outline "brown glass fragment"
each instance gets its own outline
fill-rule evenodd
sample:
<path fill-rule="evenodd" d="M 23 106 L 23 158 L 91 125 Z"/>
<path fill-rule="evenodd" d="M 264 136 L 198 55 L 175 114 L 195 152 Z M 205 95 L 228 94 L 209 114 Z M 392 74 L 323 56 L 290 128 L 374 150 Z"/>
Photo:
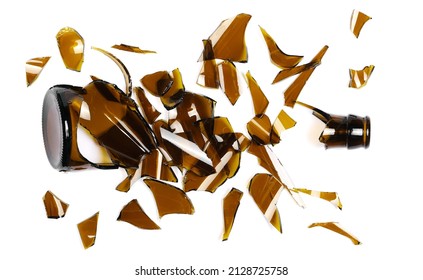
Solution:
<path fill-rule="evenodd" d="M 142 229 L 149 229 L 153 230 L 160 229 L 160 227 L 152 220 L 147 215 L 139 204 L 137 200 L 138 199 L 132 199 L 128 204 L 124 206 L 120 213 L 118 218 L 116 219 L 119 221 L 124 221 Z"/>
<path fill-rule="evenodd" d="M 350 78 L 349 87 L 355 88 L 358 89 L 364 87 L 367 83 L 367 82 L 371 75 L 374 69 L 374 65 L 369 65 L 371 66 L 366 66 L 361 70 L 357 70 L 349 69 Z"/>
<path fill-rule="evenodd" d="M 301 102 L 296 102 L 299 104 L 314 111 L 313 115 L 326 124 L 325 128 L 322 132 L 319 138 L 320 142 L 325 144 L 325 148 L 340 147 L 345 147 L 349 149 L 357 148 L 361 147 L 368 148 L 370 141 L 370 119 L 368 116 L 362 117 L 350 114 L 347 116 L 342 116 L 329 114 L 317 108 Z"/>
<path fill-rule="evenodd" d="M 222 239 L 224 241 L 228 239 L 233 226 L 233 225 L 238 208 L 240 204 L 240 201 L 243 195 L 243 193 L 239 190 L 235 188 L 232 188 L 228 194 L 224 197 L 223 201 L 223 205 L 224 227 L 224 231 Z"/>
<path fill-rule="evenodd" d="M 276 205 L 283 187 L 281 183 L 273 176 L 269 174 L 260 173 L 257 174 L 250 180 L 248 188 L 250 194 L 261 211 L 264 215 L 267 220 L 280 232 L 282 232 L 279 213 Z"/>
<path fill-rule="evenodd" d="M 355 245 L 360 245 L 361 243 L 358 239 L 349 233 L 340 226 L 339 223 L 335 222 L 324 222 L 322 223 L 314 223 L 309 226 L 309 228 L 317 227 L 318 226 L 323 227 L 329 230 L 333 231 L 350 239 L 354 244 Z"/>
<path fill-rule="evenodd" d="M 282 132 L 286 130 L 295 126 L 296 125 L 296 121 L 295 121 L 283 110 L 281 110 L 274 122 L 272 126 L 271 134 L 270 138 L 271 140 L 271 144 L 276 144 L 280 142 L 280 137 Z"/>
<path fill-rule="evenodd" d="M 97 226 L 99 214 L 99 212 L 97 212 L 97 213 L 83 221 L 78 224 L 77 225 L 77 226 L 80 236 L 82 243 L 85 249 L 87 249 L 95 244 L 96 237 L 97 231 Z"/>
<path fill-rule="evenodd" d="M 194 214 L 194 208 L 190 200 L 184 191 L 171 185 L 157 180 L 151 179 L 145 179 L 144 181 L 149 188 L 152 192 L 157 204 L 158 211 L 160 218 L 168 214 Z"/>
<path fill-rule="evenodd" d="M 116 190 L 123 192 L 128 192 L 130 189 L 133 183 L 134 177 L 138 169 L 126 168 L 127 176 L 121 183 L 120 182 L 116 188 Z"/>
<path fill-rule="evenodd" d="M 146 75 L 140 80 L 144 87 L 153 95 L 157 97 L 161 97 L 164 93 L 168 91 L 171 86 L 173 82 L 173 81 L 170 75 L 167 71 L 160 71 L 150 74 Z"/>
<path fill-rule="evenodd" d="M 200 85 L 209 88 L 219 88 L 219 80 L 216 62 L 213 51 L 211 40 L 203 40 L 204 49 L 203 50 L 203 65 L 196 83 Z"/>
<path fill-rule="evenodd" d="M 240 96 L 239 86 L 238 81 L 238 76 L 236 68 L 234 64 L 230 61 L 224 60 L 226 61 L 224 61 L 218 65 L 218 70 L 220 77 L 219 79 L 221 88 L 233 106 L 235 104 Z"/>
<path fill-rule="evenodd" d="M 357 38 L 359 37 L 361 30 L 366 22 L 371 19 L 373 19 L 371 17 L 357 10 L 353 10 L 351 17 L 350 23 L 350 27 L 351 31 L 355 36 Z"/>
<path fill-rule="evenodd" d="M 292 76 L 296 75 L 305 71 L 306 70 L 317 67 L 320 63 L 313 62 L 309 62 L 309 63 L 296 66 L 292 68 L 286 69 L 281 70 L 276 76 L 273 81 L 272 84 L 274 84 Z"/>
<path fill-rule="evenodd" d="M 285 53 L 281 50 L 273 39 L 266 31 L 266 30 L 261 27 L 260 28 L 260 29 L 267 45 L 271 61 L 277 66 L 283 69 L 286 68 L 290 68 L 294 67 L 302 60 L 303 56 L 291 55 L 289 55 Z"/>
<path fill-rule="evenodd" d="M 33 58 L 27 61 L 25 69 L 26 73 L 27 86 L 29 86 L 36 80 L 43 69 L 51 57 L 47 56 L 49 57 L 41 57 Z"/>
<path fill-rule="evenodd" d="M 252 76 L 250 72 L 248 71 L 246 75 L 248 86 L 249 87 L 252 98 L 254 108 L 255 116 L 259 115 L 264 114 L 266 110 L 269 103 L 268 100 L 256 81 Z"/>
<path fill-rule="evenodd" d="M 143 50 L 136 46 L 134 46 L 123 44 L 116 45 L 118 44 L 114 45 L 113 44 L 112 48 L 129 52 L 139 53 L 141 54 L 156 53 L 155 51 L 147 50 Z"/>
<path fill-rule="evenodd" d="M 68 208 L 69 204 L 66 203 L 61 200 L 55 195 L 50 191 L 47 191 L 43 197 L 43 200 L 46 212 L 47 217 L 56 219 L 64 217 Z"/>
<path fill-rule="evenodd" d="M 139 101 L 140 106 L 143 113 L 143 115 L 149 124 L 152 124 L 159 117 L 161 113 L 152 105 L 146 96 L 144 90 L 140 87 L 135 87 L 134 90 L 135 94 L 137 97 Z"/>
<path fill-rule="evenodd" d="M 80 72 L 84 59 L 84 40 L 78 32 L 74 29 L 70 27 L 64 27 L 57 33 L 56 37 L 60 53 L 63 61 L 67 69 L 68 69 Z"/>
<path fill-rule="evenodd" d="M 252 15 L 244 14 L 239 14 L 232 18 L 224 20 L 212 34 L 209 38 L 211 41 L 215 58 L 220 59 L 227 60 L 235 62 L 247 62 L 248 58 L 247 49 L 245 43 L 245 38 L 244 38 L 246 27 Z"/>
<path fill-rule="evenodd" d="M 261 114 L 263 115 L 256 116 L 251 120 L 247 123 L 247 128 L 248 132 L 254 141 L 262 145 L 270 144 L 272 142 L 276 142 L 271 140 L 271 130 L 272 128 L 271 123 L 269 117 L 265 114 Z"/>
<path fill-rule="evenodd" d="M 341 210 L 342 210 L 342 204 L 337 193 L 335 192 L 328 192 L 318 191 L 301 188 L 295 188 L 291 191 L 294 191 L 304 193 L 309 195 L 315 197 L 325 200 L 329 202 L 336 207 Z"/>
<path fill-rule="evenodd" d="M 151 151 L 151 153 L 144 156 L 141 163 L 141 178 L 146 176 L 157 179 L 172 182 L 176 182 L 178 181 L 175 174 L 169 165 L 167 165 L 163 158 L 163 156 L 160 151 L 158 149 Z"/>
<path fill-rule="evenodd" d="M 285 106 L 292 107 L 295 105 L 295 102 L 306 83 L 309 78 L 314 71 L 315 67 L 311 67 L 303 71 L 293 82 L 286 90 L 284 93 L 285 101 Z M 316 56 L 312 59 L 311 63 L 317 64 L 316 65 L 316 66 L 320 64 L 322 59 L 328 48 L 328 46 L 324 46 Z"/>

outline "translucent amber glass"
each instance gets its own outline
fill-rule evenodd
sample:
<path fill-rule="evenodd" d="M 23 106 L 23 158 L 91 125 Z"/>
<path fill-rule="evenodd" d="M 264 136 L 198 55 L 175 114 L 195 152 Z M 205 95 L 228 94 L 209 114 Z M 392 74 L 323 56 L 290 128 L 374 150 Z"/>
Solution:
<path fill-rule="evenodd" d="M 57 33 L 56 37 L 61 56 L 66 68 L 76 71 L 80 71 L 84 60 L 84 50 L 85 46 L 84 44 L 84 40 L 80 34 L 74 29 L 70 27 L 64 27 Z"/>

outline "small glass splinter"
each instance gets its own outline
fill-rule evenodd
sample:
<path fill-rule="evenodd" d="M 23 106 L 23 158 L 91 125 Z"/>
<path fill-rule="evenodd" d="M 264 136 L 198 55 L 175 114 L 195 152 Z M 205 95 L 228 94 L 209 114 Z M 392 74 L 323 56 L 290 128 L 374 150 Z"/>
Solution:
<path fill-rule="evenodd" d="M 99 212 L 98 212 L 89 218 L 79 223 L 77 226 L 80 236 L 82 242 L 85 249 L 87 249 L 95 244 L 96 237 L 97 231 L 97 226 L 99 214 Z"/>
<path fill-rule="evenodd" d="M 160 229 L 160 228 L 155 222 L 150 219 L 139 204 L 137 200 L 133 198 L 128 204 L 124 206 L 120 213 L 119 217 L 116 219 L 119 221 L 124 221 L 142 229 L 150 229 L 154 230 L 156 229 Z"/>
<path fill-rule="evenodd" d="M 247 80 L 250 91 L 252 97 L 255 115 L 259 115 L 264 114 L 266 110 L 269 103 L 269 102 L 265 95 L 254 78 L 252 76 L 250 72 L 248 71 L 246 75 Z"/>
<path fill-rule="evenodd" d="M 357 70 L 349 69 L 350 79 L 349 87 L 358 89 L 364 87 L 367 83 L 367 82 L 371 75 L 374 69 L 374 65 L 369 65 L 371 66 L 366 66 L 361 70 Z"/>
<path fill-rule="evenodd" d="M 143 50 L 138 47 L 124 44 L 116 45 L 118 44 L 112 46 L 112 48 L 113 48 L 124 51 L 137 53 L 144 54 L 152 53 L 156 53 L 155 51 L 147 50 Z"/>
<path fill-rule="evenodd" d="M 240 205 L 240 201 L 243 195 L 243 193 L 239 190 L 235 188 L 232 188 L 228 194 L 224 197 L 223 204 L 224 226 L 224 233 L 222 239 L 224 241 L 228 239 L 230 234 L 239 205 Z"/>
<path fill-rule="evenodd" d="M 78 32 L 74 29 L 69 27 L 64 27 L 57 33 L 56 37 L 61 56 L 66 68 L 76 71 L 80 72 L 84 59 L 84 40 Z"/>
<path fill-rule="evenodd" d="M 38 77 L 41 72 L 44 68 L 48 61 L 49 61 L 50 57 L 36 57 L 38 58 L 33 58 L 27 61 L 26 64 L 25 71 L 26 69 L 26 74 L 27 86 L 30 86 Z"/>
<path fill-rule="evenodd" d="M 346 231 L 336 222 L 324 222 L 322 223 L 314 223 L 309 226 L 309 228 L 317 227 L 318 226 L 323 227 L 329 230 L 333 231 L 350 239 L 354 244 L 355 245 L 360 245 L 361 243 L 358 239 Z"/>
<path fill-rule="evenodd" d="M 61 200 L 50 191 L 47 191 L 43 198 L 44 205 L 46 210 L 47 217 L 56 219 L 64 217 L 68 208 L 69 205 Z"/>
<path fill-rule="evenodd" d="M 355 36 L 357 38 L 358 38 L 361 31 L 361 30 L 366 22 L 371 19 L 371 17 L 357 10 L 353 10 L 351 17 L 350 23 L 350 27 L 351 31 Z"/>
<path fill-rule="evenodd" d="M 291 190 L 294 191 L 304 193 L 309 195 L 315 197 L 325 200 L 329 202 L 336 207 L 341 210 L 342 210 L 342 204 L 337 193 L 335 192 L 326 192 L 311 190 L 305 189 L 295 188 Z"/>

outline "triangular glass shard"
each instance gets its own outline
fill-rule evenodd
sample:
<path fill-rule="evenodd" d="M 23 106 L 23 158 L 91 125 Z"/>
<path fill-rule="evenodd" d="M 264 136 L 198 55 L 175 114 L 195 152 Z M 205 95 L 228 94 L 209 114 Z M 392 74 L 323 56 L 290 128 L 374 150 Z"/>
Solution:
<path fill-rule="evenodd" d="M 223 205 L 224 227 L 224 231 L 222 239 L 223 241 L 228 239 L 233 226 L 233 225 L 238 208 L 240 204 L 240 201 L 243 195 L 243 193 L 239 190 L 235 188 L 232 188 L 228 194 L 224 197 L 223 201 Z"/>
<path fill-rule="evenodd" d="M 152 124 L 161 114 L 151 103 L 148 99 L 145 94 L 145 91 L 140 87 L 134 87 L 134 92 L 137 97 L 139 101 L 140 106 L 143 113 L 143 115 L 149 124 Z"/>
<path fill-rule="evenodd" d="M 219 79 L 218 75 L 216 62 L 213 51 L 211 40 L 203 40 L 204 49 L 203 50 L 203 65 L 196 83 L 200 85 L 209 88 L 219 88 Z"/>
<path fill-rule="evenodd" d="M 64 27 L 57 33 L 56 37 L 60 53 L 63 61 L 65 65 L 68 69 L 80 72 L 84 59 L 84 50 L 85 46 L 84 44 L 84 40 L 80 34 L 74 29 L 70 27 Z"/>
<path fill-rule="evenodd" d="M 361 243 L 356 237 L 351 234 L 341 227 L 339 223 L 335 222 L 323 222 L 321 223 L 314 223 L 309 226 L 309 228 L 311 228 L 319 226 L 335 232 L 348 238 L 352 241 L 354 245 L 360 245 Z"/>
<path fill-rule="evenodd" d="M 217 65 L 218 69 L 220 85 L 221 88 L 233 106 L 235 104 L 240 96 L 240 91 L 238 81 L 238 76 L 236 68 L 234 64 L 230 61 L 225 60 Z"/>
<path fill-rule="evenodd" d="M 312 190 L 301 188 L 294 188 L 293 191 L 304 193 L 309 195 L 315 197 L 325 200 L 329 202 L 336 207 L 341 210 L 342 210 L 342 204 L 337 193 L 335 192 L 328 192 Z"/>
<path fill-rule="evenodd" d="M 97 232 L 97 226 L 99 214 L 99 212 L 97 212 L 97 213 L 83 221 L 78 224 L 77 226 L 80 236 L 83 245 L 85 249 L 92 247 L 95 243 Z"/>
<path fill-rule="evenodd" d="M 26 73 L 27 86 L 30 86 L 38 77 L 51 57 L 47 56 L 49 57 L 41 57 L 33 58 L 27 61 L 25 69 Z"/>
<path fill-rule="evenodd" d="M 252 98 L 254 108 L 254 112 L 256 116 L 259 115 L 264 114 L 266 110 L 269 103 L 269 102 L 265 95 L 254 78 L 252 76 L 250 72 L 248 71 L 246 75 L 248 86 L 249 87 Z"/>
<path fill-rule="evenodd" d="M 56 219 L 64 217 L 69 206 L 70 205 L 66 203 L 61 200 L 55 195 L 50 191 L 47 191 L 43 197 L 43 200 L 46 212 L 47 217 Z"/>
<path fill-rule="evenodd" d="M 296 125 L 296 121 L 291 118 L 284 110 L 281 110 L 274 122 L 272 126 L 271 137 L 270 137 L 272 145 L 279 143 L 280 141 L 281 136 L 282 132 L 286 130 L 295 126 Z"/>
<path fill-rule="evenodd" d="M 359 37 L 361 30 L 366 22 L 371 19 L 373 19 L 371 17 L 357 10 L 353 10 L 351 17 L 350 23 L 350 27 L 351 31 L 355 36 L 357 38 Z"/>
<path fill-rule="evenodd" d="M 136 199 L 132 199 L 128 204 L 124 206 L 120 213 L 118 218 L 116 219 L 119 221 L 124 221 L 142 229 L 152 229 L 150 230 L 160 229 L 160 227 L 152 220 L 151 220 L 141 207 Z"/>

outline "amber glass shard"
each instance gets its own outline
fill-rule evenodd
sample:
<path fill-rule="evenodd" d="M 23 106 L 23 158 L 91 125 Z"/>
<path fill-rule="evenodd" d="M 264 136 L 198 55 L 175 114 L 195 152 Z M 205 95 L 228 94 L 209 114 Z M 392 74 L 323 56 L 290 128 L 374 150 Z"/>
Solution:
<path fill-rule="evenodd" d="M 292 68 L 286 69 L 281 70 L 276 76 L 273 81 L 272 84 L 274 84 L 292 76 L 296 75 L 305 71 L 306 70 L 317 67 L 317 66 L 321 63 L 312 62 L 305 64 L 296 66 Z"/>
<path fill-rule="evenodd" d="M 140 80 L 144 87 L 152 94 L 157 97 L 160 97 L 166 93 L 170 88 L 173 82 L 173 80 L 169 73 L 166 71 L 159 71 L 154 73 L 146 75 Z"/>
<path fill-rule="evenodd" d="M 236 132 L 235 134 L 235 138 L 236 136 L 238 142 L 238 146 L 235 149 L 238 151 L 242 152 L 246 150 L 249 146 L 251 142 L 252 141 L 248 138 L 242 133 Z"/>
<path fill-rule="evenodd" d="M 191 201 L 185 193 L 185 192 L 180 189 L 166 183 L 152 179 L 145 179 L 144 181 L 151 190 L 156 201 L 157 206 L 160 218 L 168 214 L 194 214 L 194 208 Z"/>
<path fill-rule="evenodd" d="M 266 110 L 269 103 L 268 100 L 256 81 L 252 76 L 250 72 L 248 71 L 246 75 L 248 86 L 249 87 L 252 98 L 254 108 L 255 116 L 259 115 L 264 114 Z"/>
<path fill-rule="evenodd" d="M 240 204 L 240 201 L 243 195 L 243 193 L 239 190 L 235 188 L 232 188 L 228 194 L 224 197 L 223 201 L 223 205 L 224 227 L 224 231 L 222 239 L 224 241 L 228 239 L 233 226 L 233 225 L 238 208 Z"/>
<path fill-rule="evenodd" d="M 315 197 L 325 200 L 329 202 L 336 207 L 341 210 L 342 210 L 342 204 L 337 193 L 335 192 L 328 192 L 318 191 L 300 188 L 295 188 L 291 191 L 294 191 L 304 193 L 309 195 Z"/>
<path fill-rule="evenodd" d="M 371 66 L 366 66 L 361 70 L 357 70 L 349 69 L 350 79 L 349 87 L 356 88 L 358 89 L 365 86 L 372 73 L 374 69 L 374 65 L 369 65 Z"/>
<path fill-rule="evenodd" d="M 266 31 L 266 30 L 261 27 L 260 28 L 260 29 L 264 38 L 268 48 L 271 61 L 277 66 L 281 68 L 290 68 L 294 67 L 302 60 L 303 56 L 291 55 L 289 55 L 283 52 L 278 46 L 274 40 Z"/>
<path fill-rule="evenodd" d="M 125 87 L 125 92 L 127 96 L 131 96 L 132 92 L 132 82 L 130 74 L 128 70 L 124 64 L 115 56 L 109 52 L 97 47 L 93 47 L 91 48 L 102 53 L 108 57 L 118 66 L 122 73 L 124 77 L 125 83 L 126 89 Z"/>
<path fill-rule="evenodd" d="M 358 38 L 361 31 L 361 30 L 366 22 L 371 19 L 373 19 L 371 17 L 357 10 L 353 10 L 351 17 L 350 23 L 350 27 L 351 31 L 355 36 L 357 38 Z"/>
<path fill-rule="evenodd" d="M 271 137 L 270 136 L 271 142 L 272 144 L 276 144 L 279 143 L 281 134 L 284 131 L 295 126 L 296 125 L 296 121 L 291 118 L 284 110 L 281 110 L 274 122 L 272 126 Z"/>
<path fill-rule="evenodd" d="M 64 27 L 57 33 L 56 37 L 61 56 L 66 68 L 76 71 L 80 71 L 84 60 L 84 40 L 78 32 L 74 29 L 70 27 Z"/>
<path fill-rule="evenodd" d="M 271 129 L 272 129 L 270 120 L 268 116 L 264 114 L 261 115 L 257 116 L 256 116 L 250 121 L 247 124 L 247 128 L 248 132 L 254 141 L 261 145 L 270 144 L 271 142 Z"/>
<path fill-rule="evenodd" d="M 164 93 L 160 98 L 163 104 L 167 110 L 170 110 L 176 107 L 183 99 L 185 95 L 186 94 L 184 85 L 182 80 L 182 76 L 178 68 L 177 68 L 172 71 L 172 82 L 169 89 L 166 91 Z"/>
<path fill-rule="evenodd" d="M 309 78 L 314 71 L 315 67 L 312 67 L 302 72 L 287 89 L 284 93 L 285 101 L 285 105 L 291 107 L 293 107 L 299 95 L 306 83 Z M 321 63 L 321 60 L 326 52 L 328 48 L 328 46 L 324 46 L 316 56 L 312 59 L 311 63 L 315 63 L 317 65 L 316 66 Z"/>
<path fill-rule="evenodd" d="M 283 188 L 282 184 L 272 175 L 268 174 L 258 173 L 250 180 L 248 188 L 250 194 L 259 208 L 266 218 L 278 231 L 282 232 L 282 229 L 280 221 L 279 213 L 276 205 Z"/>
<path fill-rule="evenodd" d="M 161 113 L 152 105 L 146 96 L 144 90 L 140 87 L 135 87 L 134 90 L 135 94 L 137 97 L 139 101 L 140 106 L 144 116 L 148 123 L 151 124 L 159 117 Z"/>
<path fill-rule="evenodd" d="M 27 86 L 29 86 L 36 80 L 43 69 L 51 57 L 36 57 L 38 58 L 33 58 L 27 61 L 26 64 L 26 74 Z"/>
<path fill-rule="evenodd" d="M 219 88 L 219 80 L 216 63 L 213 51 L 211 40 L 203 40 L 204 49 L 203 50 L 203 65 L 196 83 L 200 85 L 209 88 Z"/>
<path fill-rule="evenodd" d="M 134 46 L 123 44 L 116 45 L 118 44 L 114 45 L 113 44 L 112 48 L 129 52 L 139 53 L 141 54 L 156 53 L 155 51 L 147 50 L 143 50 L 136 46 Z"/>
<path fill-rule="evenodd" d="M 55 195 L 50 191 L 47 191 L 43 197 L 43 200 L 46 212 L 47 217 L 56 219 L 64 217 L 68 208 L 69 205 L 61 200 Z"/>
<path fill-rule="evenodd" d="M 97 212 L 97 213 L 85 220 L 79 223 L 77 226 L 80 236 L 82 242 L 85 249 L 87 249 L 92 246 L 94 245 L 96 238 L 97 230 L 97 226 L 99 214 L 99 212 Z"/>
<path fill-rule="evenodd" d="M 322 223 L 314 223 L 309 226 L 309 228 L 317 227 L 318 226 L 323 227 L 330 230 L 335 232 L 348 238 L 355 244 L 353 245 L 360 245 L 361 243 L 356 237 L 349 233 L 340 226 L 339 223 L 335 222 L 324 222 Z"/>
<path fill-rule="evenodd" d="M 120 183 L 118 185 L 116 188 L 116 190 L 123 192 L 128 192 L 130 189 L 134 181 L 135 181 L 134 178 L 137 171 L 137 169 L 130 168 L 126 168 L 127 175 L 124 180 Z"/>
<path fill-rule="evenodd" d="M 151 153 L 144 156 L 141 163 L 141 176 L 144 177 L 146 176 L 157 179 L 172 182 L 177 182 L 176 176 L 170 166 L 166 164 L 160 151 L 158 149 L 151 151 Z"/>
<path fill-rule="evenodd" d="M 152 229 L 150 230 L 160 229 L 160 227 L 152 220 L 147 215 L 139 204 L 137 200 L 138 199 L 132 199 L 128 204 L 124 206 L 120 213 L 118 218 L 116 219 L 119 221 L 124 221 L 129 223 L 139 228 L 144 229 Z"/>
<path fill-rule="evenodd" d="M 223 91 L 231 103 L 233 106 L 240 96 L 237 71 L 235 65 L 230 61 L 225 60 L 218 65 L 220 86 Z"/>
<path fill-rule="evenodd" d="M 212 43 L 214 55 L 217 59 L 229 60 L 235 62 L 247 62 L 248 58 L 247 50 L 244 37 L 245 33 L 246 27 L 252 15 L 244 14 L 239 14 L 232 18 L 223 20 L 216 30 L 210 35 L 209 39 Z"/>

